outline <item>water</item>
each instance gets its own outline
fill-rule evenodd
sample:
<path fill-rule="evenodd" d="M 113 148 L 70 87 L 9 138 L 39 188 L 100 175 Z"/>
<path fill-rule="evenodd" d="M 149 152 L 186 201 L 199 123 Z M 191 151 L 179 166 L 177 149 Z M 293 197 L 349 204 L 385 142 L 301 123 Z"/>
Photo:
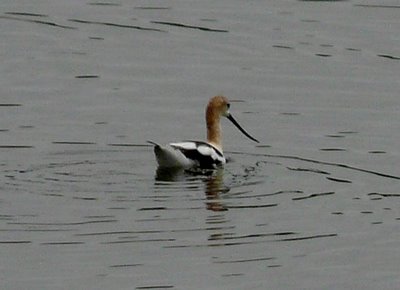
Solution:
<path fill-rule="evenodd" d="M 0 289 L 395 289 L 399 283 L 399 180 L 399 55 L 398 42 L 399 18 L 396 4 L 367 5 L 352 1 L 277 1 L 246 3 L 231 1 L 194 3 L 185 1 L 133 3 L 126 1 L 90 2 L 57 0 L 50 4 L 46 1 L 26 2 L 5 1 L 1 2 L 0 155 L 0 256 Z M 224 94 L 233 101 L 231 111 L 245 129 L 262 142 L 255 145 L 224 120 L 224 150 L 230 161 L 223 169 L 203 174 L 158 171 L 152 150 L 145 140 L 165 142 L 187 139 L 202 139 L 204 135 L 204 108 L 210 96 Z"/>

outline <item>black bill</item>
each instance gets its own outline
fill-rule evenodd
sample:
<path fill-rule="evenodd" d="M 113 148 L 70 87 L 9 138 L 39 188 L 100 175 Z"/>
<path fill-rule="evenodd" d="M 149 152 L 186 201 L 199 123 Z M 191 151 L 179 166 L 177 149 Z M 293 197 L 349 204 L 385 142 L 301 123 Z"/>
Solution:
<path fill-rule="evenodd" d="M 247 133 L 238 123 L 233 117 L 230 113 L 227 117 L 242 133 L 250 139 L 258 143 L 259 143 L 259 141 Z"/>

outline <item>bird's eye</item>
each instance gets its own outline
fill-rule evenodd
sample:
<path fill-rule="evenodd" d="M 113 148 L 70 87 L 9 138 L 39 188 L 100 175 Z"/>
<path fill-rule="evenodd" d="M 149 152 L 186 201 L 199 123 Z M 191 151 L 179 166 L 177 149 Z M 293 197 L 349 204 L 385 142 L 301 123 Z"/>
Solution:
<path fill-rule="evenodd" d="M 227 107 L 229 110 L 230 106 L 230 103 L 227 103 Z"/>

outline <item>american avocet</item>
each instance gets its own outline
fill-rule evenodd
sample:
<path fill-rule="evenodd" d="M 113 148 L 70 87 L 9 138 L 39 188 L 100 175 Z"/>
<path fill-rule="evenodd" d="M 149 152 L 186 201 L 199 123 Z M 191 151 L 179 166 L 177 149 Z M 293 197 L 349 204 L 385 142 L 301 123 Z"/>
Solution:
<path fill-rule="evenodd" d="M 238 124 L 229 111 L 230 104 L 227 98 L 223 96 L 215 96 L 209 100 L 206 110 L 207 142 L 201 141 L 192 141 L 190 140 L 176 143 L 172 143 L 162 146 L 156 143 L 149 141 L 148 142 L 154 145 L 154 151 L 160 168 L 187 168 L 198 167 L 208 169 L 217 167 L 226 163 L 226 159 L 223 154 L 222 145 L 222 133 L 220 123 L 221 117 L 227 117 L 245 136 L 258 143 L 260 142 L 251 136 Z"/>

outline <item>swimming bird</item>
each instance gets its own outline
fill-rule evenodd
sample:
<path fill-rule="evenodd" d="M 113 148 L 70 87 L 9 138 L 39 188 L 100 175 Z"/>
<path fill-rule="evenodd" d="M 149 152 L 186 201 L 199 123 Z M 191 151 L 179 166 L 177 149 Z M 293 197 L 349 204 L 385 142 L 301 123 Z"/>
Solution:
<path fill-rule="evenodd" d="M 233 117 L 229 110 L 230 108 L 230 104 L 227 98 L 223 96 L 215 96 L 210 99 L 206 108 L 207 141 L 193 141 L 191 140 L 164 145 L 160 145 L 151 141 L 147 141 L 154 146 L 154 151 L 159 168 L 182 168 L 186 169 L 190 168 L 213 169 L 226 163 L 226 159 L 223 153 L 222 144 L 222 132 L 220 123 L 221 117 L 225 117 L 231 121 L 245 136 L 258 143 L 259 141 L 247 133 L 238 123 Z"/>

